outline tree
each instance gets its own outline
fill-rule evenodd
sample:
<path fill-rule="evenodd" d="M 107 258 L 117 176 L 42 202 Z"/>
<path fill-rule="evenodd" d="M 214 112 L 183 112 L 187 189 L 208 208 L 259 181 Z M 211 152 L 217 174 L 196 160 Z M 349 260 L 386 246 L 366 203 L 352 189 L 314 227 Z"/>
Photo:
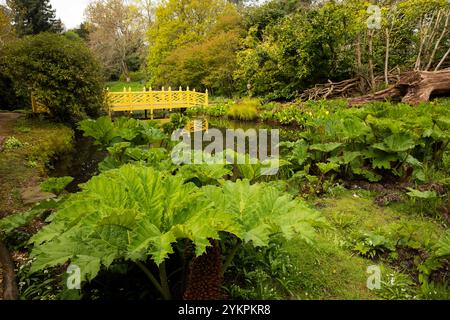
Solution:
<path fill-rule="evenodd" d="M 108 76 L 119 76 L 123 74 L 129 79 L 129 72 L 139 69 L 143 54 L 144 44 L 143 40 L 145 28 L 140 11 L 136 5 L 132 5 L 123 0 L 94 0 L 88 7 L 86 11 L 87 20 L 90 29 L 89 38 L 89 46 L 103 63 Z"/>
<path fill-rule="evenodd" d="M 156 10 L 156 19 L 148 31 L 149 46 L 148 63 L 148 70 L 151 78 L 149 82 L 153 85 L 157 85 L 163 74 L 163 70 L 160 67 L 164 60 L 177 49 L 191 44 L 203 41 L 208 35 L 214 27 L 219 17 L 232 13 L 235 9 L 233 5 L 224 0 L 212 0 L 206 2 L 202 0 L 167 0 L 160 3 Z"/>
<path fill-rule="evenodd" d="M 202 90 L 209 89 L 214 94 L 231 96 L 235 91 L 235 84 L 233 76 L 237 66 L 236 56 L 237 52 L 240 48 L 242 39 L 245 34 L 241 24 L 242 20 L 236 11 L 233 15 L 224 16 L 219 18 L 214 28 L 205 40 L 192 44 L 181 47 L 173 51 L 168 57 L 164 59 L 159 69 L 161 75 L 157 81 L 163 85 L 176 87 L 181 86 L 188 86 Z"/>
<path fill-rule="evenodd" d="M 101 69 L 99 64 L 82 40 L 71 40 L 67 37 L 51 33 L 42 33 L 35 36 L 24 37 L 6 48 L 6 53 L 0 61 L 0 66 L 5 69 L 13 81 L 16 91 L 25 93 L 28 98 L 32 94 L 49 109 L 51 117 L 59 121 L 73 123 L 87 116 L 94 116 L 98 114 L 103 106 L 104 99 L 103 90 L 103 79 L 101 75 Z"/>
<path fill-rule="evenodd" d="M 89 25 L 88 23 L 84 22 L 82 23 L 81 23 L 79 27 L 68 31 L 70 31 L 74 32 L 82 39 L 87 42 L 89 41 L 90 30 Z"/>
<path fill-rule="evenodd" d="M 353 57 L 348 44 L 352 42 L 354 38 L 352 15 L 342 4 L 328 1 L 325 5 L 318 7 L 298 6 L 294 12 L 286 16 L 279 14 L 274 15 L 271 8 L 268 14 L 261 14 L 261 9 L 257 10 L 259 17 L 271 17 L 267 19 L 256 18 L 254 26 L 250 27 L 245 44 L 245 49 L 238 53 L 239 70 L 236 74 L 236 78 L 240 83 L 243 91 L 250 89 L 250 94 L 258 96 L 262 95 L 272 99 L 293 99 L 299 91 L 305 89 L 311 85 L 331 79 L 344 79 L 352 75 L 353 67 Z M 283 8 L 276 7 L 278 11 L 282 12 Z M 269 8 L 275 4 L 268 3 Z M 280 0 L 273 3 L 281 3 Z"/>
<path fill-rule="evenodd" d="M 61 32 L 63 28 L 60 20 L 55 17 L 55 10 L 53 10 L 49 0 L 7 0 L 7 4 L 12 12 L 14 26 L 18 35 L 22 36 L 27 35 L 34 35 L 43 32 L 53 32 L 57 33 Z"/>
<path fill-rule="evenodd" d="M 12 22 L 10 18 L 10 13 L 8 9 L 4 6 L 0 6 L 0 47 L 2 47 L 6 44 L 14 39 L 15 39 L 15 34 L 14 30 L 12 26 Z"/>

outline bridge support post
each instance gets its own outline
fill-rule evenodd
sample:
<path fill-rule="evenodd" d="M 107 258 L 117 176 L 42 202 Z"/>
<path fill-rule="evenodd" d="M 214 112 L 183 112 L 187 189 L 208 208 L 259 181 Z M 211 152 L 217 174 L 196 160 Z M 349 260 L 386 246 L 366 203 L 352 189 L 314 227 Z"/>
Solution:
<path fill-rule="evenodd" d="M 173 100 L 172 89 L 173 88 L 169 87 L 169 112 L 172 112 L 173 104 Z"/>

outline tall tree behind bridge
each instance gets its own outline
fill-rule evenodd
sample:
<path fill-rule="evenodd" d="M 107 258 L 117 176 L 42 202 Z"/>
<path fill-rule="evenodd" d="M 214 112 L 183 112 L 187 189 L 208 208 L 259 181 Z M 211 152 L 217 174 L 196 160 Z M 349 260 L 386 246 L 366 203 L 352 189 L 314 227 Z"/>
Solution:
<path fill-rule="evenodd" d="M 91 2 L 86 11 L 87 22 L 90 30 L 89 37 L 89 46 L 101 60 L 109 77 L 123 75 L 128 79 L 130 71 L 135 71 L 139 69 L 143 54 L 144 42 L 144 34 L 147 27 L 140 8 L 137 1 L 132 2 L 123 0 L 95 0 Z"/>
<path fill-rule="evenodd" d="M 214 27 L 219 17 L 226 15 L 230 12 L 235 10 L 234 5 L 226 0 L 212 0 L 208 1 L 198 0 L 169 0 L 165 1 L 161 1 L 156 9 L 155 16 L 155 21 L 148 30 L 149 52 L 147 62 L 151 85 L 160 85 L 160 79 L 164 71 L 161 66 L 165 59 L 172 54 L 175 50 L 185 46 L 200 42 L 206 39 Z"/>
<path fill-rule="evenodd" d="M 0 48 L 1 48 L 7 43 L 11 41 L 15 38 L 15 33 L 11 23 L 10 14 L 10 12 L 8 8 L 2 5 L 0 5 Z"/>
<path fill-rule="evenodd" d="M 55 12 L 48 0 L 7 0 L 7 6 L 11 9 L 13 24 L 19 36 L 32 35 L 38 34 L 42 32 L 53 32 L 57 33 L 62 32 L 63 26 L 60 20 L 56 18 Z"/>

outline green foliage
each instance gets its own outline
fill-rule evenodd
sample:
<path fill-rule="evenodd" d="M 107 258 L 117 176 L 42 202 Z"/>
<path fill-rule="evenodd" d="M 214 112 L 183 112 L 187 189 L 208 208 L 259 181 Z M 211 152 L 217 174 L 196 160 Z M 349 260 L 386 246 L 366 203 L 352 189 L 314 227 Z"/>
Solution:
<path fill-rule="evenodd" d="M 259 117 L 262 122 L 269 122 L 275 120 L 275 114 L 271 111 L 263 111 L 259 113 Z"/>
<path fill-rule="evenodd" d="M 194 107 L 186 110 L 186 115 L 189 117 L 196 117 L 196 116 L 205 114 L 205 109 L 202 107 Z"/>
<path fill-rule="evenodd" d="M 450 255 L 450 230 L 447 230 L 443 237 L 442 238 L 436 245 L 435 252 L 435 256 L 440 258 L 445 257 L 449 257 Z"/>
<path fill-rule="evenodd" d="M 23 92 L 28 96 L 34 95 L 38 101 L 45 105 L 54 119 L 65 122 L 73 122 L 88 116 L 97 116 L 103 107 L 103 86 L 100 65 L 83 42 L 79 41 L 72 41 L 63 36 L 49 33 L 43 33 L 36 36 L 25 37 L 7 48 L 5 58 L 7 62 L 6 66 L 7 72 L 13 80 L 16 91 Z"/>
<path fill-rule="evenodd" d="M 291 125 L 296 124 L 301 125 L 304 121 L 304 114 L 300 109 L 295 106 L 291 106 L 291 107 L 284 108 L 280 111 L 275 114 L 275 119 L 281 123 L 279 124 L 286 125 Z"/>
<path fill-rule="evenodd" d="M 22 36 L 29 35 L 35 35 L 42 32 L 54 32 L 58 33 L 62 31 L 63 27 L 60 20 L 56 19 L 55 10 L 53 10 L 49 0 L 6 0 L 7 4 L 12 11 L 12 15 L 14 19 L 14 26 L 18 35 Z"/>
<path fill-rule="evenodd" d="M 222 188 L 210 186 L 205 187 L 205 194 L 208 200 L 209 200 L 217 205 L 217 210 L 227 215 L 231 215 L 237 223 L 237 229 L 232 232 L 246 243 L 251 241 L 254 246 L 267 246 L 271 235 L 278 233 L 282 234 L 285 238 L 289 239 L 298 234 L 306 241 L 312 242 L 314 235 L 314 226 L 322 226 L 324 222 L 316 212 L 300 202 L 292 200 L 290 196 L 283 195 L 277 189 L 261 184 L 250 185 L 249 180 L 239 181 L 235 183 L 227 181 Z"/>
<path fill-rule="evenodd" d="M 409 192 L 406 194 L 412 198 L 423 199 L 433 199 L 437 198 L 437 193 L 433 191 L 427 191 L 421 192 L 421 191 L 410 188 L 408 188 Z"/>
<path fill-rule="evenodd" d="M 159 75 L 155 81 L 162 84 L 176 86 L 182 85 L 203 90 L 207 87 L 212 94 L 231 97 L 236 90 L 236 86 L 233 80 L 233 74 L 237 67 L 236 58 L 236 52 L 240 47 L 243 30 L 241 28 L 241 18 L 237 12 L 231 11 L 217 18 L 214 25 L 202 41 L 186 44 L 175 49 L 163 60 L 157 71 Z"/>
<path fill-rule="evenodd" d="M 198 0 L 170 0 L 161 3 L 157 6 L 155 14 L 156 19 L 148 31 L 149 41 L 148 70 L 151 77 L 150 84 L 155 85 L 188 85 L 199 88 L 210 87 L 229 95 L 235 63 L 235 51 L 239 45 L 239 38 L 235 37 L 239 34 L 239 18 L 233 5 L 225 0 L 215 0 L 206 2 Z"/>
<path fill-rule="evenodd" d="M 396 272 L 392 272 L 387 275 L 387 280 L 383 281 L 382 280 L 381 289 L 377 290 L 377 294 L 384 299 L 389 300 L 412 300 L 415 296 L 415 292 L 414 283 L 411 278 L 407 275 L 400 273 Z"/>
<path fill-rule="evenodd" d="M 328 172 L 335 171 L 341 176 L 347 178 L 362 177 L 372 182 L 381 181 L 386 175 L 401 177 L 405 179 L 425 182 L 430 176 L 430 168 L 444 168 L 444 152 L 450 140 L 450 136 L 444 132 L 448 131 L 446 106 L 442 103 L 421 105 L 420 107 L 413 107 L 402 104 L 378 103 L 367 105 L 358 109 L 349 109 L 344 105 L 332 102 L 324 103 L 319 102 L 318 105 L 311 104 L 303 105 L 302 109 L 295 107 L 286 110 L 296 110 L 300 118 L 294 122 L 294 117 L 280 118 L 284 111 L 277 113 L 277 117 L 287 123 L 295 123 L 303 127 L 302 138 L 295 143 L 281 143 L 286 159 L 293 164 L 294 171 L 300 171 L 307 167 L 314 172 L 316 167 L 323 173 L 325 166 L 331 168 Z M 432 196 L 431 192 L 424 194 L 412 193 L 408 195 L 418 198 L 425 196 Z M 403 121 L 396 120 L 403 114 L 408 114 L 408 118 Z"/>
<path fill-rule="evenodd" d="M 265 96 L 272 99 L 293 99 L 299 91 L 315 83 L 320 83 L 332 78 L 348 78 L 351 64 L 351 55 L 345 52 L 344 47 L 353 36 L 353 30 L 348 28 L 347 22 L 354 25 L 353 12 L 342 5 L 335 2 L 327 2 L 323 6 L 311 7 L 296 5 L 288 1 L 271 1 L 256 10 L 257 20 L 253 23 L 253 17 L 248 18 L 252 22 L 249 27 L 244 50 L 238 52 L 238 60 L 239 68 L 236 74 L 236 79 L 242 83 L 243 92 L 247 90 L 247 84 L 250 84 L 250 93 L 255 96 Z M 297 7 L 291 11 L 285 11 L 290 7 Z"/>
<path fill-rule="evenodd" d="M 151 145 L 163 141 L 168 137 L 152 122 L 138 121 L 138 120 L 127 118 L 121 118 L 117 119 L 113 122 L 110 117 L 102 117 L 95 120 L 90 120 L 90 119 L 82 121 L 78 124 L 80 130 L 84 131 L 84 135 L 88 137 L 93 137 L 100 146 L 105 149 L 117 143 L 127 142 L 132 143 L 128 146 Z"/>
<path fill-rule="evenodd" d="M 244 246 L 235 259 L 228 275 L 231 277 L 237 277 L 227 289 L 233 299 L 256 300 L 283 300 L 285 297 L 296 298 L 294 292 L 297 289 L 293 280 L 301 272 L 295 264 L 286 249 L 283 247 L 284 243 L 274 238 L 270 243 L 268 247 L 258 248 L 256 250 L 251 246 Z M 243 284 L 236 284 L 241 282 Z"/>
<path fill-rule="evenodd" d="M 390 252 L 395 251 L 395 244 L 388 239 L 382 235 L 374 234 L 367 234 L 362 237 L 355 245 L 354 250 L 364 257 L 371 258 L 369 259 L 374 259 L 376 256 L 385 252 Z"/>
<path fill-rule="evenodd" d="M 43 192 L 47 192 L 57 194 L 57 195 L 63 192 L 66 187 L 75 179 L 71 177 L 61 177 L 59 178 L 50 178 L 41 183 L 40 187 Z"/>
<path fill-rule="evenodd" d="M 114 81 L 116 82 L 107 82 L 106 85 L 106 89 L 110 91 L 111 92 L 123 92 L 125 88 L 127 90 L 131 89 L 131 91 L 142 91 L 145 85 L 140 82 L 129 82 L 131 83 L 119 81 Z"/>
<path fill-rule="evenodd" d="M 227 114 L 230 118 L 238 120 L 250 121 L 255 120 L 258 116 L 258 108 L 260 105 L 260 101 L 256 99 L 244 99 L 239 103 L 232 105 Z"/>
<path fill-rule="evenodd" d="M 171 123 L 174 127 L 175 129 L 179 129 L 183 128 L 188 124 L 189 120 L 189 118 L 180 113 L 181 114 L 175 113 L 171 115 Z"/>
<path fill-rule="evenodd" d="M 212 117 L 225 117 L 228 113 L 229 109 L 234 105 L 232 102 L 227 102 L 225 103 L 220 103 L 216 105 L 214 105 L 210 107 L 206 110 L 207 114 Z"/>
<path fill-rule="evenodd" d="M 232 171 L 229 167 L 231 166 L 219 165 L 220 164 L 214 165 L 203 164 L 201 165 L 186 165 L 179 168 L 178 173 L 186 182 L 191 182 L 195 183 L 198 187 L 209 185 L 219 185 L 224 182 L 224 178 L 231 175 Z"/>
<path fill-rule="evenodd" d="M 270 187 L 262 185 L 250 185 L 248 181 L 226 182 L 223 188 L 210 186 L 200 189 L 190 183 L 184 184 L 184 177 L 160 173 L 153 169 L 136 166 L 126 165 L 117 170 L 112 170 L 94 178 L 82 187 L 82 192 L 71 196 L 63 202 L 51 219 L 51 224 L 46 227 L 31 240 L 35 245 L 32 256 L 37 260 L 33 263 L 32 272 L 63 264 L 68 260 L 82 268 L 82 281 L 89 281 L 95 278 L 101 267 L 109 268 L 115 260 L 126 259 L 143 263 L 150 257 L 158 267 L 174 253 L 172 245 L 181 239 L 190 239 L 196 246 L 196 255 L 201 255 L 209 244 L 209 239 L 219 239 L 219 232 L 231 233 L 239 237 L 246 243 L 251 243 L 255 246 L 267 246 L 272 235 L 280 233 L 289 239 L 298 234 L 307 241 L 312 241 L 315 226 L 320 226 L 324 222 L 315 211 Z"/>
<path fill-rule="evenodd" d="M 6 139 L 4 146 L 6 150 L 11 150 L 20 148 L 24 147 L 24 144 L 19 140 L 15 137 L 13 136 Z"/>
<path fill-rule="evenodd" d="M 45 212 L 55 208 L 59 201 L 51 199 L 38 204 L 28 211 L 11 215 L 0 220 L 0 235 L 8 235 L 16 229 L 27 225 L 35 218 L 41 215 Z"/>
<path fill-rule="evenodd" d="M 129 72 L 128 77 L 131 83 L 139 83 L 143 88 L 143 84 L 146 83 L 147 77 L 146 73 L 141 71 L 132 71 L 134 72 Z M 127 76 L 124 74 L 122 74 L 119 79 L 119 81 L 125 84 L 127 84 Z"/>

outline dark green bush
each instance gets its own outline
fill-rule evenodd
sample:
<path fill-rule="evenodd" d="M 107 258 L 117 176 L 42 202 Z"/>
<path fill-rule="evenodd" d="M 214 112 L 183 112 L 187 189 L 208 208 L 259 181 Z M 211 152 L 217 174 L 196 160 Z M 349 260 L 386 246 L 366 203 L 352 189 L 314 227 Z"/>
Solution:
<path fill-rule="evenodd" d="M 71 40 L 65 36 L 48 33 L 44 33 L 23 38 L 7 48 L 2 65 L 6 66 L 6 72 L 13 79 L 16 92 L 29 95 L 33 94 L 42 103 L 48 107 L 51 117 L 58 121 L 72 123 L 87 116 L 95 116 L 99 114 L 104 102 L 103 79 L 100 65 L 83 42 L 78 40 Z"/>

